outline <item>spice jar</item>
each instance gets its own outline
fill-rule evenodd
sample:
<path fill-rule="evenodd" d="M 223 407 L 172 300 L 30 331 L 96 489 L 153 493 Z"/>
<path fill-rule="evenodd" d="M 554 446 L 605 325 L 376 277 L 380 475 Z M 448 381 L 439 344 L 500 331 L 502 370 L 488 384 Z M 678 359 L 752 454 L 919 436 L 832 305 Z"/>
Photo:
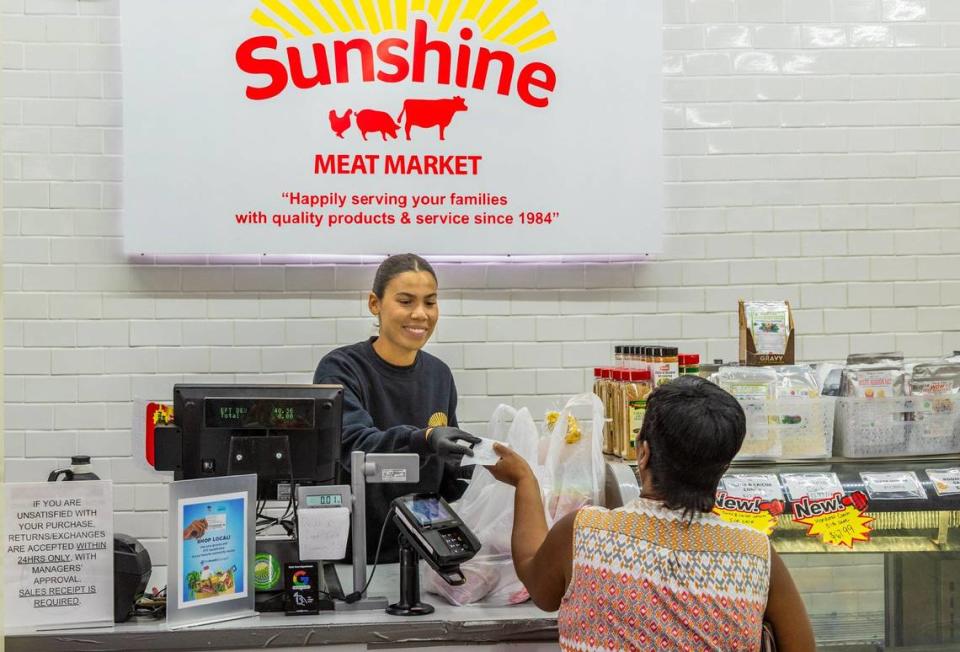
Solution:
<path fill-rule="evenodd" d="M 651 373 L 647 370 L 631 370 L 622 384 L 623 418 L 622 448 L 621 455 L 625 460 L 637 460 L 637 441 L 645 414 L 647 398 L 651 391 Z"/>
<path fill-rule="evenodd" d="M 616 345 L 614 348 L 615 353 L 614 356 L 614 368 L 621 368 L 625 366 L 625 353 L 626 345 Z"/>
<path fill-rule="evenodd" d="M 679 375 L 699 375 L 700 371 L 700 365 L 699 367 L 700 358 L 699 354 L 680 354 L 678 357 L 678 361 Z"/>
<path fill-rule="evenodd" d="M 593 391 L 600 399 L 604 409 L 603 444 L 602 449 L 605 454 L 612 454 L 614 451 L 612 435 L 612 425 L 609 382 L 610 368 L 594 368 L 594 378 Z"/>
<path fill-rule="evenodd" d="M 624 420 L 622 416 L 623 410 L 622 390 L 623 376 L 626 371 L 625 369 L 615 368 L 609 370 L 610 377 L 608 386 L 609 406 L 609 413 L 611 417 L 611 434 L 610 443 L 611 453 L 619 457 L 622 457 L 622 447 Z"/>
<path fill-rule="evenodd" d="M 652 378 L 653 386 L 658 387 L 669 382 L 678 377 L 679 373 L 678 348 L 674 347 L 657 347 L 650 351 L 653 359 Z"/>
<path fill-rule="evenodd" d="M 655 347 L 649 345 L 640 347 L 640 359 L 641 363 L 640 368 L 645 369 L 652 374 L 653 372 L 653 357 L 652 352 L 656 347 Z"/>

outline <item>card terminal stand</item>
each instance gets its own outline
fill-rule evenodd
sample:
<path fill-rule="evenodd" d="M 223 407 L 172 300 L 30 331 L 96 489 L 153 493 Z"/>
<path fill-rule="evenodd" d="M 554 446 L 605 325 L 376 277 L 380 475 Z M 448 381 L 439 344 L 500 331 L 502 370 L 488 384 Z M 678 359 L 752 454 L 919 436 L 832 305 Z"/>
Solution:
<path fill-rule="evenodd" d="M 403 616 L 424 615 L 434 612 L 434 608 L 420 600 L 419 572 L 419 559 L 422 558 L 450 585 L 461 585 L 466 581 L 459 565 L 474 557 L 481 548 L 480 542 L 446 502 L 436 494 L 410 494 L 393 500 L 393 519 L 400 531 L 399 546 L 401 583 L 400 588 L 400 600 L 386 608 L 387 614 Z"/>

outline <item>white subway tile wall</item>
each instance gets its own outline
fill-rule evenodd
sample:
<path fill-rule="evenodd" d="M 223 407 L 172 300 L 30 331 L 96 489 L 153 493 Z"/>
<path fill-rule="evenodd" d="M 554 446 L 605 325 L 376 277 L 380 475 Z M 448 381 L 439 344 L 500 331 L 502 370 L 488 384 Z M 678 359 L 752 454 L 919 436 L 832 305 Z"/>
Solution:
<path fill-rule="evenodd" d="M 736 298 L 789 298 L 798 310 L 798 356 L 805 360 L 838 359 L 853 351 L 898 348 L 909 356 L 932 357 L 960 347 L 960 5 L 952 0 L 664 0 L 665 254 L 643 263 L 606 265 L 439 265 L 444 316 L 430 349 L 452 366 L 460 386 L 462 425 L 479 432 L 498 402 L 528 405 L 535 414 L 588 387 L 590 367 L 608 362 L 616 341 L 671 342 L 707 358 L 736 356 Z M 167 563 L 163 534 L 164 478 L 143 469 L 131 458 L 131 399 L 169 397 L 174 382 L 307 382 L 318 358 L 335 346 L 368 336 L 374 323 L 364 307 L 373 272 L 371 266 L 283 265 L 247 255 L 216 262 L 125 260 L 121 248 L 122 112 L 120 25 L 117 0 L 5 0 L 1 6 L 6 425 L 6 477 L 12 481 L 37 481 L 76 452 L 93 454 L 97 473 L 116 482 L 117 528 L 143 539 L 158 566 Z M 880 566 L 875 560 L 844 574 L 811 558 L 795 557 L 815 611 L 880 610 Z"/>

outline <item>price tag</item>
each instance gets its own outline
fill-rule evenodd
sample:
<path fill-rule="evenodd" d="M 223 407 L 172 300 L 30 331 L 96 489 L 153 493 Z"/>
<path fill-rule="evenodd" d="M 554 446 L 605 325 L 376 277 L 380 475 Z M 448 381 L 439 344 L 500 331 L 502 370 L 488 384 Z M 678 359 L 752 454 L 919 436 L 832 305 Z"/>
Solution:
<path fill-rule="evenodd" d="M 871 500 L 918 499 L 926 499 L 926 494 L 915 472 L 861 472 L 860 476 Z"/>
<path fill-rule="evenodd" d="M 731 496 L 721 490 L 717 494 L 713 513 L 728 522 L 746 525 L 769 536 L 775 528 L 779 517 L 783 512 L 783 503 L 778 500 L 767 501 L 758 496 L 746 498 Z"/>
<path fill-rule="evenodd" d="M 828 498 L 814 499 L 805 496 L 791 506 L 794 516 L 794 522 L 808 527 L 807 536 L 820 538 L 824 544 L 852 548 L 855 542 L 866 542 L 870 540 L 871 524 L 874 520 L 866 515 L 867 496 L 858 490 L 849 496 L 837 493 Z"/>
<path fill-rule="evenodd" d="M 960 468 L 948 468 L 946 469 L 927 469 L 926 474 L 933 484 L 936 492 L 938 496 L 942 496 L 960 494 Z"/>
<path fill-rule="evenodd" d="M 820 500 L 832 497 L 835 494 L 843 494 L 843 487 L 835 473 L 796 473 L 794 474 L 781 474 L 780 477 L 791 501 L 797 501 L 805 497 L 814 500 Z"/>
<path fill-rule="evenodd" d="M 780 484 L 775 474 L 728 474 L 721 479 L 721 487 L 727 495 L 741 497 L 758 497 L 767 501 L 774 500 L 784 501 L 784 496 Z"/>

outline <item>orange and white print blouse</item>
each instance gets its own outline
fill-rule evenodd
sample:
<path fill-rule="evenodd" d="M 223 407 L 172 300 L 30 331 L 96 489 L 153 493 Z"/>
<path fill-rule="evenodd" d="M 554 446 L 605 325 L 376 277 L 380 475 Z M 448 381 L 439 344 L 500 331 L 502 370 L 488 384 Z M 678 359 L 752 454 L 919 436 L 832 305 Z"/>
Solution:
<path fill-rule="evenodd" d="M 713 514 L 696 514 L 691 522 L 678 511 L 665 508 L 660 502 L 639 498 L 628 505 L 614 510 L 593 507 L 581 509 L 575 520 L 573 574 L 558 614 L 560 648 L 566 652 L 602 650 L 759 651 L 770 576 L 770 545 L 766 535 L 741 525 L 728 523 Z"/>

